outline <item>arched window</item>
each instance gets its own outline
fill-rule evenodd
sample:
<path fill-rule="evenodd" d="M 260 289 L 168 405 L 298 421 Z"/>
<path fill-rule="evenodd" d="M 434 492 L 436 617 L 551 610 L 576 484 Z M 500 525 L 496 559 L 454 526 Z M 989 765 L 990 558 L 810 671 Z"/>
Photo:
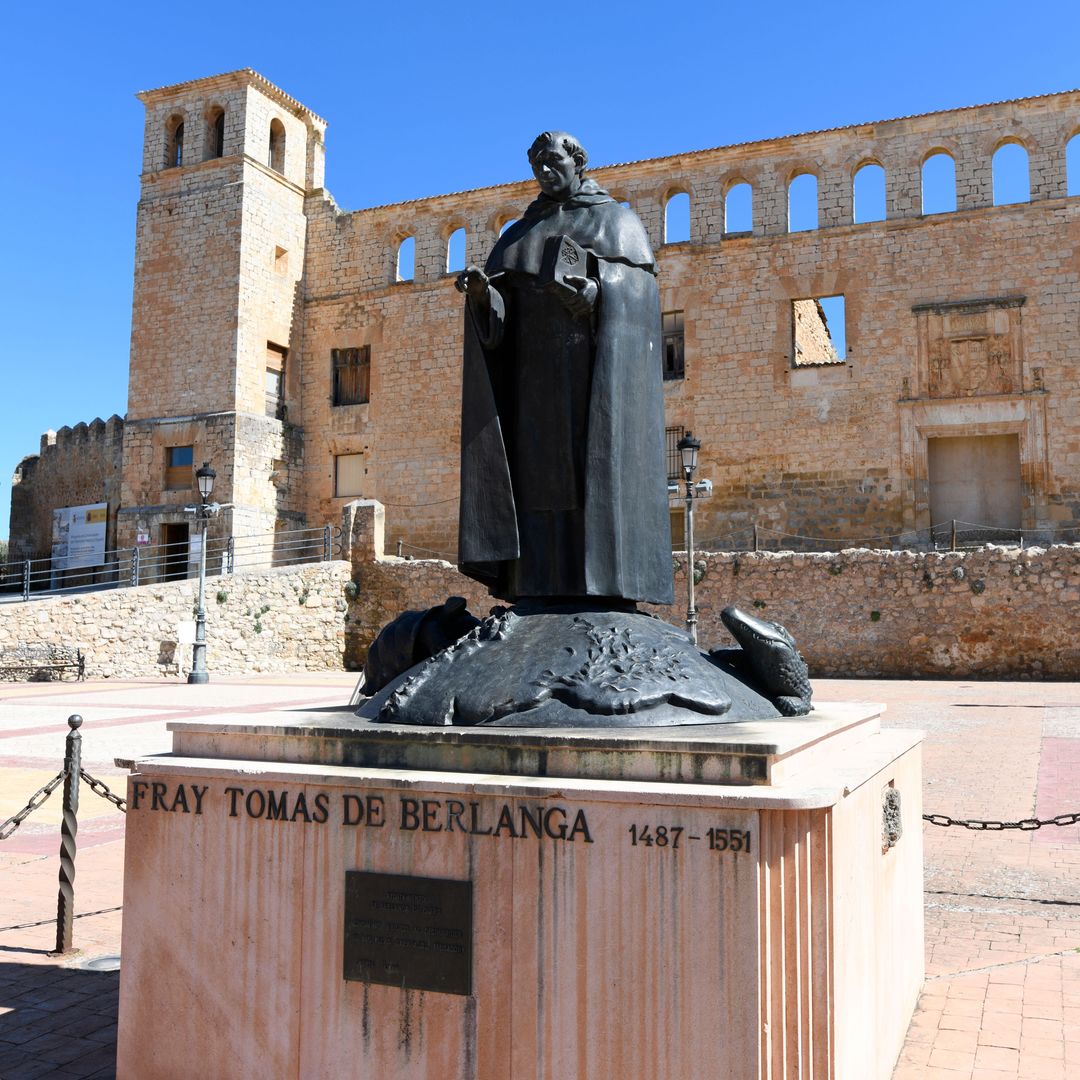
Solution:
<path fill-rule="evenodd" d="M 677 192 L 670 195 L 665 203 L 664 234 L 664 243 L 668 244 L 688 241 L 690 237 L 690 196 L 684 192 Z"/>
<path fill-rule="evenodd" d="M 921 172 L 921 211 L 924 215 L 956 211 L 956 194 L 955 163 L 951 155 L 944 151 L 938 150 L 930 154 L 924 161 Z"/>
<path fill-rule="evenodd" d="M 1072 136 L 1066 146 L 1067 194 L 1071 196 L 1080 195 L 1080 132 Z"/>
<path fill-rule="evenodd" d="M 511 218 L 505 221 L 500 225 L 498 231 L 500 237 L 514 224 L 515 224 L 517 219 Z"/>
<path fill-rule="evenodd" d="M 170 168 L 182 166 L 184 157 L 184 122 L 182 116 L 177 115 L 170 118 L 166 126 L 166 154 L 165 167 Z"/>
<path fill-rule="evenodd" d="M 466 254 L 466 229 L 459 228 L 450 234 L 447 244 L 447 259 L 446 268 L 447 272 L 455 272 L 464 269 Z"/>
<path fill-rule="evenodd" d="M 1009 142 L 999 147 L 992 157 L 993 202 L 994 206 L 1026 202 L 1030 200 L 1030 182 L 1027 151 L 1023 146 L 1015 142 Z"/>
<path fill-rule="evenodd" d="M 880 164 L 868 163 L 857 168 L 853 180 L 853 219 L 855 223 L 862 223 L 885 220 L 886 216 L 886 201 L 885 170 Z"/>
<path fill-rule="evenodd" d="M 415 239 L 410 235 L 401 240 L 397 253 L 396 268 L 396 281 L 401 282 L 413 281 L 415 271 Z"/>
<path fill-rule="evenodd" d="M 811 173 L 801 173 L 792 179 L 788 187 L 788 232 L 813 230 L 818 228 L 818 215 L 817 194 L 818 190 L 817 177 Z"/>
<path fill-rule="evenodd" d="M 729 188 L 725 197 L 724 206 L 724 232 L 728 234 L 748 232 L 752 232 L 752 188 L 750 184 L 743 181 L 739 181 Z"/>
<path fill-rule="evenodd" d="M 281 121 L 275 118 L 270 123 L 268 165 L 273 170 L 283 174 L 285 166 L 286 134 L 284 126 Z"/>
<path fill-rule="evenodd" d="M 223 108 L 217 107 L 208 112 L 207 121 L 206 146 L 205 154 L 207 160 L 224 157 L 224 146 L 225 114 Z"/>

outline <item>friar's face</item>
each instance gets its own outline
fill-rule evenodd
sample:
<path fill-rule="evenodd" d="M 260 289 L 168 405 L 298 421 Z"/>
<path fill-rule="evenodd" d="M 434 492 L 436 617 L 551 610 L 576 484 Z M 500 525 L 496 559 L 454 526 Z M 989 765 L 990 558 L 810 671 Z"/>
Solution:
<path fill-rule="evenodd" d="M 581 188 L 580 163 L 573 158 L 560 143 L 556 142 L 547 144 L 534 154 L 531 162 L 534 175 L 542 191 L 550 197 L 559 200 L 564 200 L 577 192 Z"/>

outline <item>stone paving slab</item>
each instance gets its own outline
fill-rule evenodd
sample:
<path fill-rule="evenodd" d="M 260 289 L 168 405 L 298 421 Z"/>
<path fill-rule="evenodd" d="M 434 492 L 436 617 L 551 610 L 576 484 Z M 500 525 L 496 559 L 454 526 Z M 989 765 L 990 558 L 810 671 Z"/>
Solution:
<path fill-rule="evenodd" d="M 982 833 L 925 826 L 927 982 L 892 1080 L 1029 1080 L 1080 1077 L 1080 826 L 1025 832 Z M 0 1079 L 103 1080 L 114 1075 L 118 975 L 79 968 L 78 964 L 118 953 L 122 912 L 123 817 L 102 799 L 103 813 L 88 806 L 80 823 L 76 886 L 75 955 L 54 958 L 58 834 L 54 817 L 30 820 L 11 840 L 0 843 Z M 818 699 L 886 701 L 885 726 L 926 730 L 924 809 L 956 816 L 1016 820 L 1080 809 L 1080 684 L 820 680 L 814 684 Z M 16 801 L 23 785 L 59 770 L 68 713 L 95 714 L 83 727 L 86 759 L 103 761 L 95 775 L 123 777 L 110 760 L 168 749 L 167 719 L 226 716 L 325 706 L 347 700 L 356 678 L 348 673 L 302 674 L 189 686 L 175 682 L 0 684 L 0 807 Z M 82 803 L 99 800 L 85 788 Z M 226 1075 L 203 1067 L 200 1075 Z"/>

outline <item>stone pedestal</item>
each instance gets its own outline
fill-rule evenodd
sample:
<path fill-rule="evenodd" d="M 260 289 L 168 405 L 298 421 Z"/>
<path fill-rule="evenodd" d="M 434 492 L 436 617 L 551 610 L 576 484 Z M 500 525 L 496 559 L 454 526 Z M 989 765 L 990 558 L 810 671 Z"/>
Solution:
<path fill-rule="evenodd" d="M 903 1040 L 923 977 L 920 734 L 880 730 L 875 706 L 824 705 L 809 718 L 637 732 L 391 728 L 325 713 L 286 725 L 173 723 L 174 753 L 135 762 L 129 779 L 118 1076 L 123 1080 L 203 1076 L 457 1080 L 685 1080 L 770 1078 L 887 1080 Z"/>

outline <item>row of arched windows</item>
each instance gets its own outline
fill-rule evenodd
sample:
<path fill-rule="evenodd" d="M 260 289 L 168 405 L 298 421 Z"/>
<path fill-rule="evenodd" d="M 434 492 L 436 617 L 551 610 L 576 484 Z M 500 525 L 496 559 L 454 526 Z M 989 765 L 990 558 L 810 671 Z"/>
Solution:
<path fill-rule="evenodd" d="M 191 162 L 185 150 L 185 117 L 178 113 L 170 116 L 165 125 L 165 168 L 175 168 Z M 205 128 L 203 143 L 204 161 L 223 157 L 225 144 L 225 110 L 219 106 L 213 106 L 204 115 Z M 266 157 L 266 163 L 271 169 L 284 174 L 285 162 L 286 132 L 283 123 L 275 117 L 270 121 Z"/>
<path fill-rule="evenodd" d="M 445 270 L 448 274 L 465 269 L 466 259 L 466 231 L 464 227 L 459 227 L 449 234 L 447 239 L 445 257 Z M 413 280 L 415 273 L 415 238 L 407 235 L 399 243 L 396 259 L 395 277 L 398 282 L 405 282 Z M 512 219 L 502 223 L 499 230 L 500 234 L 512 223 Z"/>
<path fill-rule="evenodd" d="M 992 157 L 993 205 L 1005 205 L 1030 200 L 1028 150 L 1016 140 L 1001 144 Z M 951 212 L 957 210 L 955 161 L 949 152 L 938 148 L 924 158 L 921 169 L 921 213 L 925 215 Z M 853 220 L 856 224 L 886 220 L 886 179 L 884 166 L 870 160 L 857 167 L 852 176 Z M 792 177 L 787 186 L 787 228 L 790 233 L 818 228 L 818 177 L 807 170 Z M 739 179 L 728 185 L 723 202 L 723 230 L 726 235 L 751 234 L 753 227 L 753 187 L 748 181 Z M 664 202 L 664 244 L 690 240 L 690 195 L 684 191 L 674 190 Z M 464 269 L 466 258 L 466 230 L 462 227 L 451 232 L 446 241 L 445 270 L 449 274 Z M 1080 131 L 1072 136 L 1066 146 L 1067 195 L 1080 195 Z M 415 239 L 408 235 L 399 242 L 395 267 L 396 281 L 407 282 L 415 277 Z M 502 220 L 498 230 L 500 236 L 516 219 Z M 284 153 L 284 128 L 280 134 Z"/>
<path fill-rule="evenodd" d="M 1027 149 L 1018 140 L 1011 140 L 999 146 L 992 158 L 993 206 L 1030 201 L 1030 175 Z M 921 167 L 921 214 L 933 214 L 955 211 L 957 206 L 955 164 L 952 154 L 939 148 L 926 156 Z M 871 161 L 858 166 L 852 176 L 853 220 L 855 224 L 883 220 L 886 216 L 885 170 L 879 163 Z M 787 186 L 787 226 L 790 233 L 818 228 L 818 177 L 810 171 L 802 171 L 792 177 Z M 737 234 L 752 231 L 752 188 L 749 182 L 738 179 L 727 188 L 724 200 L 724 234 Z M 664 243 L 676 243 L 690 238 L 690 195 L 684 191 L 673 191 L 664 204 Z M 1067 195 L 1080 195 L 1080 133 L 1075 133 L 1068 142 L 1066 148 Z"/>

